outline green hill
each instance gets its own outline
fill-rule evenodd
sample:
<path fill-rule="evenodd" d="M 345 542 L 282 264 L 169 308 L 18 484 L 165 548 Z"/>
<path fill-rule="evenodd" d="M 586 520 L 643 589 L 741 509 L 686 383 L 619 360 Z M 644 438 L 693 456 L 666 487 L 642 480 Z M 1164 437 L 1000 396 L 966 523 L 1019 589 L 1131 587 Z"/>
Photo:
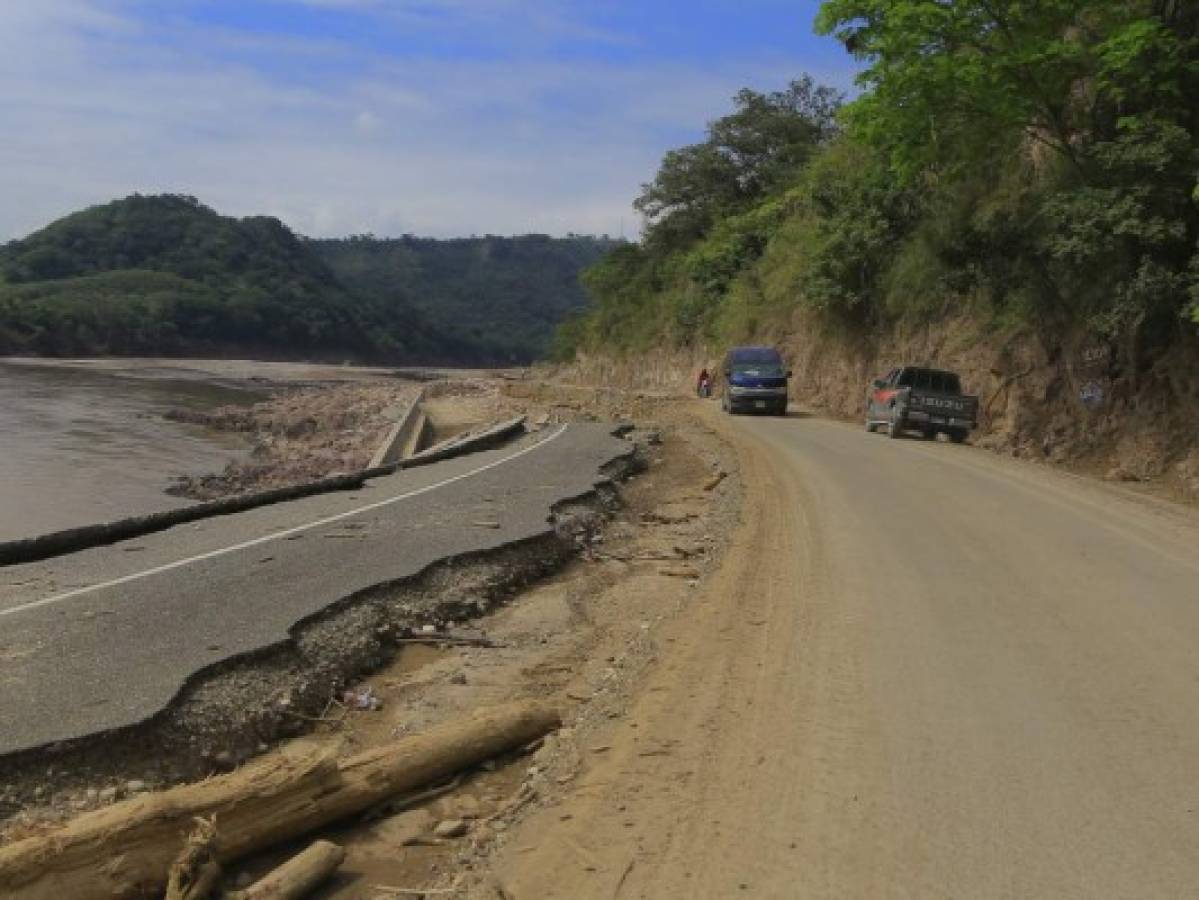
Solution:
<path fill-rule="evenodd" d="M 0 250 L 0 350 L 54 355 L 99 354 L 253 353 L 258 355 L 363 358 L 437 355 L 442 347 L 418 321 L 407 334 L 351 295 L 306 245 L 276 219 L 261 217 L 238 219 L 222 216 L 188 196 L 134 196 L 74 213 Z"/>
<path fill-rule="evenodd" d="M 516 237 L 487 237 L 444 240 L 410 237 L 383 240 L 370 237 L 312 241 L 311 245 L 345 285 L 389 310 L 393 304 L 410 305 L 423 315 L 434 329 L 468 343 L 476 359 L 497 362 L 526 362 L 545 355 L 556 326 L 587 301 L 579 280 L 579 271 L 595 263 L 619 243 L 608 239 L 578 236 L 557 239 L 539 234 Z"/>
<path fill-rule="evenodd" d="M 312 241 L 298 237 L 276 219 L 261 217 L 238 219 L 222 216 L 188 196 L 133 196 L 68 215 L 35 233 L 0 248 L 0 352 L 57 355 L 248 355 L 272 358 L 358 359 L 396 363 L 483 363 L 527 361 L 543 354 L 556 324 L 584 302 L 578 271 L 599 259 L 613 243 L 604 239 L 527 237 L 448 240 L 358 238 Z"/>

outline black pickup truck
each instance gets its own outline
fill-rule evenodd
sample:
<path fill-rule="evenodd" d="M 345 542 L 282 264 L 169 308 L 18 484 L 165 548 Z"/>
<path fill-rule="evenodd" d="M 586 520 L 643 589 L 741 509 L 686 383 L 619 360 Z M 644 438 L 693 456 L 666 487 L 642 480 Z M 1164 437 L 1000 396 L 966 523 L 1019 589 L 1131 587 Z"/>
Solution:
<path fill-rule="evenodd" d="M 934 439 L 938 433 L 946 433 L 955 443 L 961 443 L 977 424 L 978 397 L 962 394 L 959 376 L 955 373 L 927 368 L 905 366 L 893 370 L 885 377 L 874 381 L 868 390 L 866 405 L 866 431 L 873 432 L 880 425 L 885 426 L 890 437 L 897 438 L 905 430 L 919 431 L 927 439 Z"/>

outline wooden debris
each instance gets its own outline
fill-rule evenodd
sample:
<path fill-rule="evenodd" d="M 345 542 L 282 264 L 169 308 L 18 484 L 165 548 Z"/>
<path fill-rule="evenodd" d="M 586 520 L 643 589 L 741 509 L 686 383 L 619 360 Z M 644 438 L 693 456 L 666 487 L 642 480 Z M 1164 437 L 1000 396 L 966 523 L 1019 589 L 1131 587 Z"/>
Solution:
<path fill-rule="evenodd" d="M 693 569 L 683 568 L 662 568 L 658 570 L 658 574 L 663 576 L 684 578 L 691 579 L 695 579 L 699 577 L 699 573 Z"/>
<path fill-rule="evenodd" d="M 350 817 L 389 798 L 411 792 L 537 739 L 561 725 L 556 711 L 537 703 L 518 703 L 482 711 L 466 721 L 453 722 L 340 761 L 332 747 L 300 744 L 229 774 L 157 793 L 146 794 L 81 816 L 59 828 L 0 848 L 0 895 L 9 900 L 85 900 L 161 896 L 169 868 L 198 818 L 216 818 L 221 829 L 215 857 L 223 864 L 300 837 L 324 825 Z"/>
<path fill-rule="evenodd" d="M 301 853 L 289 860 L 243 891 L 231 892 L 228 896 L 229 900 L 300 900 L 329 878 L 344 861 L 345 851 L 341 846 L 319 839 Z"/>

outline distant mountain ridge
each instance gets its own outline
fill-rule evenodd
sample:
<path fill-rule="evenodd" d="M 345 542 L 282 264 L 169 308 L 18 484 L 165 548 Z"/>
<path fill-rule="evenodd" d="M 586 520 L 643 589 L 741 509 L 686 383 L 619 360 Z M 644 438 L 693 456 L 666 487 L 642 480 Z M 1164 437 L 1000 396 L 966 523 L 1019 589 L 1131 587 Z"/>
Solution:
<path fill-rule="evenodd" d="M 344 286 L 385 305 L 393 301 L 413 307 L 438 332 L 465 341 L 479 357 L 494 361 L 526 362 L 544 355 L 557 327 L 570 314 L 588 302 L 579 277 L 581 271 L 597 262 L 621 242 L 604 237 L 576 236 L 557 238 L 534 234 L 514 237 L 487 236 L 444 240 L 409 236 L 386 240 L 369 236 L 309 241 L 311 245 Z"/>
<path fill-rule="evenodd" d="M 611 242 L 587 238 L 484 238 L 449 241 L 410 238 L 315 241 L 299 237 L 274 217 L 224 217 L 192 197 L 179 195 L 133 196 L 73 213 L 24 238 L 0 247 L 0 352 L 47 355 L 250 355 L 275 358 L 314 358 L 390 362 L 480 363 L 526 361 L 543 354 L 556 322 L 585 301 L 578 283 L 578 270 L 601 257 Z"/>

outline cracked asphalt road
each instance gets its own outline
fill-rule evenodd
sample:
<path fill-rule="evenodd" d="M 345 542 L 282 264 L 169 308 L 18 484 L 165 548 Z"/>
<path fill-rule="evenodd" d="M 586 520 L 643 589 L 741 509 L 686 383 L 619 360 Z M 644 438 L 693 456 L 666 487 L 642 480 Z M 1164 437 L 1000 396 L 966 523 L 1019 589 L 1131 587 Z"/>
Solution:
<path fill-rule="evenodd" d="M 603 479 L 602 468 L 632 449 L 603 425 L 580 424 L 560 427 L 513 445 L 370 481 L 361 491 L 319 496 L 213 519 L 39 563 L 0 568 L 0 756 L 141 723 L 166 707 L 190 678 L 209 666 L 286 641 L 294 625 L 361 591 L 416 575 L 439 559 L 496 549 L 546 533 L 554 505 L 590 492 Z"/>

